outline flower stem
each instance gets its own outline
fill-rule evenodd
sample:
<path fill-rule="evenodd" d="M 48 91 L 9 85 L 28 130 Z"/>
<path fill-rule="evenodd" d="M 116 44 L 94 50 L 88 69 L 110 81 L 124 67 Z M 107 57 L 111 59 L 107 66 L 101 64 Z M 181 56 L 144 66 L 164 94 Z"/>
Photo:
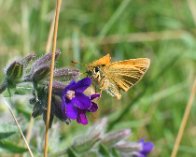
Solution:
<path fill-rule="evenodd" d="M 196 78 L 192 87 L 191 93 L 188 103 L 187 103 L 183 118 L 179 129 L 178 134 L 176 138 L 176 139 L 173 150 L 171 156 L 172 157 L 176 157 L 180 143 L 184 132 L 185 127 L 187 123 L 188 119 L 191 109 L 194 99 L 196 92 Z"/>
<path fill-rule="evenodd" d="M 61 0 L 56 0 L 56 7 L 55 20 L 54 31 L 53 38 L 52 55 L 52 59 L 50 69 L 50 78 L 48 92 L 48 96 L 47 113 L 46 125 L 45 132 L 45 136 L 44 153 L 44 157 L 47 157 L 48 147 L 48 139 L 49 125 L 51 109 L 52 90 L 53 78 L 54 67 L 55 61 L 56 42 L 57 38 L 58 24 L 59 15 L 61 3 Z"/>

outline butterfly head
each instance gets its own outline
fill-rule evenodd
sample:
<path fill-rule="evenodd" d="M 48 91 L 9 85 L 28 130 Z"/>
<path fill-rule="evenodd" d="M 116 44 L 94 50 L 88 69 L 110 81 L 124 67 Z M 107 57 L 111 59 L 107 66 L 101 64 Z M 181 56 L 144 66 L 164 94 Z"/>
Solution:
<path fill-rule="evenodd" d="M 87 72 L 86 70 L 87 75 L 91 77 L 96 80 L 98 80 L 98 82 L 101 80 L 102 68 L 106 66 L 106 65 L 110 63 L 111 58 L 109 54 L 106 55 L 98 60 L 95 61 L 91 63 L 87 66 Z"/>
<path fill-rule="evenodd" d="M 101 77 L 100 72 L 101 70 L 99 66 L 93 66 L 95 67 L 89 66 L 88 67 L 86 72 L 89 77 L 93 77 L 92 78 L 97 80 L 100 81 Z"/>

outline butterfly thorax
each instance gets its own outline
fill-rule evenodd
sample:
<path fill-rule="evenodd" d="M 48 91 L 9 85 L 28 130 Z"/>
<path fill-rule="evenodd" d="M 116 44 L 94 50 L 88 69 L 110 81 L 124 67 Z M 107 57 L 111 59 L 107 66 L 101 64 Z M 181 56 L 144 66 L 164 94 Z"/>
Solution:
<path fill-rule="evenodd" d="M 101 91 L 105 90 L 108 93 L 113 96 L 116 96 L 119 100 L 121 96 L 118 90 L 118 88 L 112 78 L 113 77 L 109 77 L 107 73 L 107 66 L 105 65 L 101 65 L 103 66 L 88 67 L 88 71 L 87 72 L 89 77 L 92 77 L 94 86 L 97 87 L 98 85 L 98 87 Z"/>

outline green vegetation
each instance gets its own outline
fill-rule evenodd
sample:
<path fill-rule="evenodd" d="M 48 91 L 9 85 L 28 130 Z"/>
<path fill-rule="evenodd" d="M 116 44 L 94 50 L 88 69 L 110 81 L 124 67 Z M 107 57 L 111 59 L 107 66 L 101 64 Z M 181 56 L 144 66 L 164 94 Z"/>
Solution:
<path fill-rule="evenodd" d="M 132 129 L 132 139 L 137 140 L 141 138 L 151 141 L 155 144 L 155 148 L 151 155 L 153 157 L 169 157 L 171 153 L 183 115 L 184 111 L 190 95 L 192 85 L 196 75 L 196 15 L 194 15 L 196 8 L 196 2 L 193 0 L 180 1 L 176 0 L 139 0 L 135 1 L 131 0 L 87 0 L 83 1 L 75 0 L 76 1 L 68 0 L 62 2 L 59 24 L 57 47 L 61 49 L 61 56 L 56 66 L 75 66 L 79 68 L 84 72 L 85 66 L 93 60 L 97 59 L 107 53 L 111 54 L 113 60 L 122 60 L 126 59 L 146 57 L 151 59 L 151 64 L 150 68 L 141 82 L 131 89 L 128 93 L 124 93 L 120 102 L 109 96 L 104 92 L 99 103 L 99 114 L 91 117 L 90 124 L 99 119 L 106 116 L 109 118 L 108 130 L 116 130 L 124 128 L 128 128 Z M 0 68 L 2 72 L 0 75 L 0 80 L 3 81 L 3 71 L 7 62 L 19 56 L 27 56 L 30 52 L 34 52 L 40 56 L 46 53 L 47 48 L 51 49 L 47 43 L 55 8 L 55 1 L 39 0 L 16 1 L 12 0 L 0 1 Z M 72 143 L 73 137 L 85 131 L 87 128 L 74 122 L 69 125 L 55 120 L 54 126 L 50 131 L 50 141 L 49 152 L 54 153 L 64 149 Z M 9 131 L 7 135 L 14 143 L 6 143 L 0 142 L 0 154 L 6 151 L 5 146 L 16 145 L 10 151 L 15 153 L 27 151 L 24 144 L 16 128 L 11 131 L 3 126 L 6 124 L 11 125 L 15 125 L 2 99 L 0 99 L 0 134 Z M 185 157 L 196 156 L 195 124 L 196 118 L 196 100 L 194 102 L 189 121 L 185 130 L 178 154 L 179 157 Z M 17 103 L 13 108 L 21 126 L 25 131 L 28 127 L 32 110 L 32 106 L 27 101 L 26 96 L 13 98 Z M 41 154 L 44 134 L 44 124 L 41 118 L 36 118 L 34 123 L 32 136 L 34 136 L 30 144 L 36 157 Z M 72 60 L 80 64 L 72 65 Z M 16 143 L 20 143 L 19 147 Z"/>

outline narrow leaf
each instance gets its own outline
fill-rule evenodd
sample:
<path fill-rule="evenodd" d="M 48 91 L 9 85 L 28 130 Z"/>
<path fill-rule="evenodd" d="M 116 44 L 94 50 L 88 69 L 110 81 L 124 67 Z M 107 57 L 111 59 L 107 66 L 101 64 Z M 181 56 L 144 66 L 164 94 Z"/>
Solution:
<path fill-rule="evenodd" d="M 21 147 L 17 145 L 7 141 L 0 141 L 0 147 L 10 152 L 15 153 L 23 153 L 27 151 L 27 149 L 23 147 Z"/>
<path fill-rule="evenodd" d="M 71 148 L 67 149 L 67 151 L 68 157 L 78 157 L 78 156 L 75 151 Z"/>
<path fill-rule="evenodd" d="M 99 153 L 103 155 L 105 157 L 111 157 L 110 152 L 103 144 L 100 144 L 99 149 Z"/>
<path fill-rule="evenodd" d="M 3 138 L 7 138 L 16 133 L 13 131 L 11 132 L 0 132 L 0 140 L 5 139 Z"/>

